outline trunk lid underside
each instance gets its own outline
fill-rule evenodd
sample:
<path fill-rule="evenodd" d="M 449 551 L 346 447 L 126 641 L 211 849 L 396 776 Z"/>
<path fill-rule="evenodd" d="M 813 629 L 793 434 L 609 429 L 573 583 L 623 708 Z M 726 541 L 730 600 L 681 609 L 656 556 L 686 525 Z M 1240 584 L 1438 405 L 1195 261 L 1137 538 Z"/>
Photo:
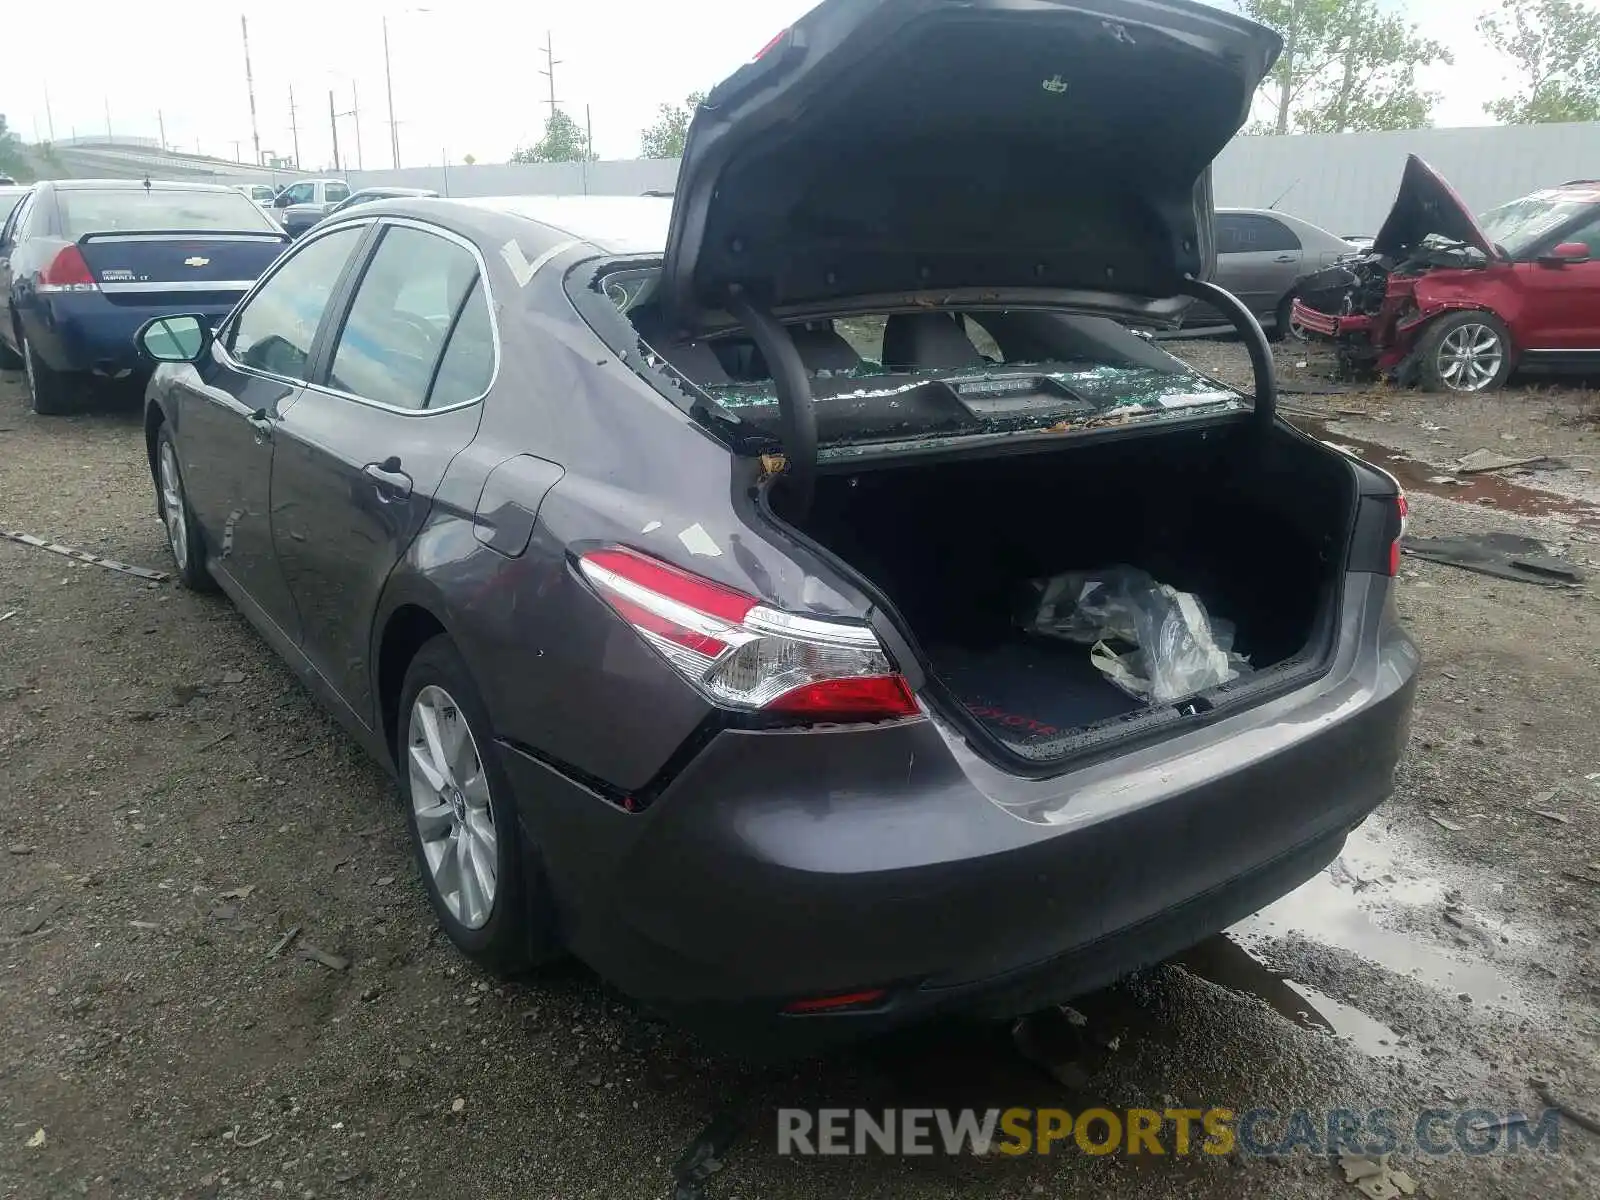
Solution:
<path fill-rule="evenodd" d="M 964 288 L 1049 290 L 1094 310 L 1158 322 L 1173 320 L 1188 300 L 1176 297 L 1186 276 L 1204 277 L 1213 266 L 1209 164 L 1242 123 L 1255 88 L 1276 58 L 1281 41 L 1266 28 L 1188 0 L 824 0 L 756 59 L 712 91 L 691 126 L 677 188 L 663 271 L 662 310 L 680 333 L 692 335 L 722 323 L 731 288 L 773 311 L 845 298 Z"/>

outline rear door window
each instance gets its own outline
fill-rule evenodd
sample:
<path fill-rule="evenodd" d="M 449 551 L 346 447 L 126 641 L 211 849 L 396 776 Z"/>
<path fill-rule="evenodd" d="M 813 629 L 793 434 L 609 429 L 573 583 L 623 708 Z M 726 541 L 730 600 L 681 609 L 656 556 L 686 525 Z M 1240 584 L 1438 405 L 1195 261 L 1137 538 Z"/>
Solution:
<path fill-rule="evenodd" d="M 5 236 L 5 241 L 9 244 L 20 240 L 26 230 L 26 225 L 30 215 L 35 206 L 37 192 L 29 192 L 24 196 L 14 212 L 8 224 L 9 228 Z"/>
<path fill-rule="evenodd" d="M 1265 215 L 1232 213 L 1218 215 L 1216 219 L 1217 247 L 1218 254 L 1296 251 L 1302 249 L 1298 236 L 1283 223 Z"/>
<path fill-rule="evenodd" d="M 326 185 L 325 196 L 328 203 L 336 203 L 345 199 L 350 195 L 349 187 L 342 183 L 333 182 Z"/>
<path fill-rule="evenodd" d="M 353 251 L 366 231 L 366 226 L 353 226 L 307 241 L 288 255 L 277 270 L 242 307 L 224 340 L 228 352 L 239 364 L 289 379 L 306 380 L 313 343 L 333 292 Z"/>
<path fill-rule="evenodd" d="M 492 379 L 495 365 L 495 345 L 490 311 L 481 279 L 473 285 L 452 331 L 428 398 L 429 408 L 440 408 L 472 400 L 486 392 Z"/>
<path fill-rule="evenodd" d="M 349 394 L 399 408 L 420 409 L 429 405 L 429 392 L 454 328 L 464 326 L 463 344 L 451 366 L 447 385 L 452 391 L 451 403 L 478 395 L 458 390 L 472 380 L 470 340 L 478 318 L 467 301 L 474 299 L 488 319 L 475 256 L 462 245 L 439 235 L 408 226 L 389 226 L 364 273 L 335 348 L 329 385 Z"/>
<path fill-rule="evenodd" d="M 251 231 L 274 227 L 252 200 L 235 190 L 208 192 L 134 188 L 130 189 L 57 189 L 56 203 L 64 236 L 73 240 L 89 233 L 116 231 L 214 230 Z"/>

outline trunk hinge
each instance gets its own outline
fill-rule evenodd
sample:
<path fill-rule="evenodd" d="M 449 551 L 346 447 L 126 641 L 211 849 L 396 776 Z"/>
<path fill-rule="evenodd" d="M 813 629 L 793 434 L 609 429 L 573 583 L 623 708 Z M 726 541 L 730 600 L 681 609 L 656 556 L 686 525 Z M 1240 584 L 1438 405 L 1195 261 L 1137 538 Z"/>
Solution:
<path fill-rule="evenodd" d="M 808 373 L 788 331 L 767 309 L 758 307 L 739 284 L 729 288 L 729 310 L 749 333 L 765 359 L 772 378 L 780 410 L 781 435 L 786 465 L 789 518 L 794 521 L 809 512 L 814 490 L 818 443 L 817 429 Z"/>
<path fill-rule="evenodd" d="M 1223 313 L 1238 332 L 1249 354 L 1253 372 L 1255 393 L 1254 402 L 1255 414 L 1263 428 L 1270 428 L 1275 420 L 1277 404 L 1277 388 L 1272 350 L 1265 334 L 1252 312 L 1232 293 L 1213 283 L 1187 277 L 1180 291 L 1210 305 Z"/>

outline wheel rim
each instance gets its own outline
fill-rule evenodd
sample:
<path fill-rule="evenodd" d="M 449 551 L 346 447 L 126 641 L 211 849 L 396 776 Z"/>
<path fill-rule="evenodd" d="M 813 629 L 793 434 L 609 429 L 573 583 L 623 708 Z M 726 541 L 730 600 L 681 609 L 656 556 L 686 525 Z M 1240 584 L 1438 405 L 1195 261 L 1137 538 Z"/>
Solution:
<path fill-rule="evenodd" d="M 1487 325 L 1474 322 L 1461 325 L 1447 333 L 1440 345 L 1437 357 L 1438 375 L 1446 386 L 1452 390 L 1477 391 L 1486 387 L 1496 378 L 1504 360 L 1504 349 L 1499 334 Z"/>
<path fill-rule="evenodd" d="M 170 442 L 163 442 L 159 458 L 159 467 L 163 517 L 166 525 L 172 554 L 180 571 L 187 568 L 187 540 L 186 513 L 174 448 Z"/>
<path fill-rule="evenodd" d="M 454 699 L 442 688 L 431 685 L 420 690 L 410 710 L 406 738 L 410 796 L 425 861 L 437 891 L 452 917 L 467 929 L 484 927 L 493 912 L 497 881 L 498 845 L 488 781 L 473 733 Z"/>

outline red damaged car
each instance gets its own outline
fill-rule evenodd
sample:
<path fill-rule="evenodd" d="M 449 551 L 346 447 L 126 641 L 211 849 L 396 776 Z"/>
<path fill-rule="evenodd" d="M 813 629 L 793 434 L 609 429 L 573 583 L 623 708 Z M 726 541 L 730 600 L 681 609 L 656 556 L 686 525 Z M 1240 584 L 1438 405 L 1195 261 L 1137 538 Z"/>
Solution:
<path fill-rule="evenodd" d="M 1409 157 L 1397 200 L 1369 252 L 1302 279 L 1292 317 L 1310 336 L 1333 340 L 1349 373 L 1377 372 L 1400 382 L 1438 391 L 1482 392 L 1501 386 L 1518 365 L 1600 368 L 1600 180 L 1575 181 L 1512 201 L 1475 220 L 1453 189 L 1419 157 Z"/>

